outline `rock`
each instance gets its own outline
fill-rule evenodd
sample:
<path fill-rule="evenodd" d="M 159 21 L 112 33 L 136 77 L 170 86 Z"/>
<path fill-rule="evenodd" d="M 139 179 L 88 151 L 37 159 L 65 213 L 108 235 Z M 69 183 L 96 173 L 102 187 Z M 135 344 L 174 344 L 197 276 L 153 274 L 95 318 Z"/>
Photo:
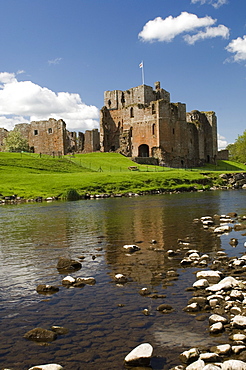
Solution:
<path fill-rule="evenodd" d="M 58 326 L 53 326 L 52 325 L 51 330 L 59 335 L 64 335 L 68 333 L 69 331 L 67 328 Z"/>
<path fill-rule="evenodd" d="M 64 285 L 73 285 L 76 281 L 76 279 L 71 276 L 65 276 L 67 277 L 63 278 L 62 283 Z"/>
<path fill-rule="evenodd" d="M 179 357 L 182 362 L 185 363 L 189 363 L 195 361 L 199 358 L 200 352 L 198 348 L 192 348 L 189 350 L 185 351 L 182 353 L 181 353 Z"/>
<path fill-rule="evenodd" d="M 230 298 L 233 300 L 237 300 L 242 301 L 244 300 L 244 296 L 242 292 L 238 290 L 232 290 L 230 294 Z"/>
<path fill-rule="evenodd" d="M 229 276 L 223 279 L 218 283 L 206 288 L 206 290 L 216 292 L 216 291 L 232 289 L 234 287 L 240 286 L 239 285 L 239 281 L 232 277 Z"/>
<path fill-rule="evenodd" d="M 38 342 L 50 342 L 56 339 L 57 338 L 57 334 L 54 332 L 53 331 L 41 328 L 38 327 L 27 332 L 24 336 L 24 338 L 30 340 Z"/>
<path fill-rule="evenodd" d="M 219 362 L 221 361 L 220 356 L 216 353 L 210 352 L 206 352 L 208 353 L 201 353 L 199 359 L 204 361 L 205 363 L 210 362 Z"/>
<path fill-rule="evenodd" d="M 215 347 L 212 348 L 212 350 L 216 353 L 220 355 L 227 355 L 231 352 L 231 348 L 230 344 L 222 344 L 224 345 L 219 345 Z"/>
<path fill-rule="evenodd" d="M 246 328 L 246 316 L 238 315 L 234 316 L 231 321 L 232 327 L 237 328 L 242 328 L 242 329 Z"/>
<path fill-rule="evenodd" d="M 148 288 L 144 287 L 146 288 L 142 288 L 139 292 L 140 295 L 145 296 L 152 294 L 151 293 L 151 292 Z"/>
<path fill-rule="evenodd" d="M 219 282 L 221 279 L 221 275 L 222 275 L 220 271 L 208 270 L 203 270 L 205 271 L 201 271 L 197 272 L 196 277 L 198 279 L 206 279 L 210 284 L 214 284 Z"/>
<path fill-rule="evenodd" d="M 126 276 L 122 274 L 116 274 L 114 278 L 114 279 L 116 283 L 123 284 L 127 282 L 128 280 Z"/>
<path fill-rule="evenodd" d="M 62 271 L 63 270 L 77 270 L 81 269 L 82 265 L 80 262 L 70 259 L 71 258 L 60 257 L 57 264 L 57 269 Z"/>
<path fill-rule="evenodd" d="M 96 283 L 96 279 L 94 277 L 90 277 L 84 278 L 79 277 L 77 278 L 76 279 L 76 284 L 79 283 L 90 285 L 95 285 Z"/>
<path fill-rule="evenodd" d="M 246 337 L 246 335 L 242 333 L 238 333 L 234 334 L 231 336 L 230 337 L 231 340 L 236 341 L 245 341 Z"/>
<path fill-rule="evenodd" d="M 222 332 L 224 328 L 222 323 L 221 322 L 217 322 L 217 323 L 211 325 L 209 329 L 211 334 L 216 334 Z"/>
<path fill-rule="evenodd" d="M 185 312 L 196 312 L 200 310 L 200 307 L 198 303 L 196 302 L 189 304 L 183 309 Z"/>
<path fill-rule="evenodd" d="M 60 365 L 56 364 L 47 364 L 45 365 L 37 365 L 33 367 L 29 368 L 29 370 L 61 370 L 64 368 Z"/>
<path fill-rule="evenodd" d="M 220 322 L 223 324 L 226 324 L 228 322 L 227 318 L 224 317 L 216 314 L 212 314 L 209 318 L 209 323 L 210 325 Z"/>
<path fill-rule="evenodd" d="M 141 250 L 139 249 L 141 248 L 136 245 L 124 245 L 123 247 L 125 250 L 126 251 L 129 253 L 132 253 L 136 251 Z"/>
<path fill-rule="evenodd" d="M 148 365 L 152 356 L 153 351 L 153 347 L 148 343 L 145 343 L 141 344 L 132 350 L 125 358 L 125 360 L 126 364 L 135 365 Z"/>
<path fill-rule="evenodd" d="M 221 367 L 219 366 L 214 365 L 216 364 L 208 364 L 202 369 L 205 370 L 221 370 Z"/>
<path fill-rule="evenodd" d="M 208 287 L 209 285 L 208 281 L 205 279 L 200 279 L 196 281 L 193 285 L 194 288 L 200 289 L 204 288 L 204 289 Z"/>
<path fill-rule="evenodd" d="M 203 370 L 205 366 L 205 362 L 202 360 L 200 359 L 192 363 L 186 367 L 186 370 Z"/>
<path fill-rule="evenodd" d="M 232 229 L 233 228 L 228 225 L 224 225 L 222 226 L 217 227 L 214 229 L 214 233 L 222 234 L 223 233 L 230 232 Z"/>
<path fill-rule="evenodd" d="M 157 307 L 157 311 L 161 311 L 163 313 L 170 313 L 174 311 L 173 307 L 171 305 L 167 304 L 162 304 Z"/>
<path fill-rule="evenodd" d="M 223 363 L 221 369 L 224 370 L 246 370 L 246 363 L 240 360 L 228 360 L 224 362 Z"/>
<path fill-rule="evenodd" d="M 58 287 L 46 284 L 39 284 L 36 289 L 37 293 L 41 294 L 50 295 L 48 294 L 53 294 L 59 291 L 59 288 Z"/>
<path fill-rule="evenodd" d="M 232 349 L 233 353 L 238 354 L 239 354 L 243 351 L 245 351 L 246 347 L 245 345 L 235 345 L 231 347 L 233 348 Z"/>

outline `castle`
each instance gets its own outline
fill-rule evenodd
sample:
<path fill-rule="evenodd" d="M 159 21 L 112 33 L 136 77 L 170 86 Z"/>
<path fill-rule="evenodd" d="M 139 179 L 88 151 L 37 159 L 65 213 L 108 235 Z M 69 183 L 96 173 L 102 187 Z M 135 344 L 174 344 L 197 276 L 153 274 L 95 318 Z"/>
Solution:
<path fill-rule="evenodd" d="M 217 154 L 218 150 L 217 145 L 217 119 L 214 112 L 205 112 L 193 111 L 189 113 L 186 112 L 186 105 L 181 103 L 170 103 L 170 93 L 160 87 L 160 82 L 155 82 L 155 91 L 151 86 L 143 85 L 124 91 L 117 90 L 104 92 L 104 106 L 101 110 L 100 123 L 100 133 L 101 151 L 116 151 L 133 158 L 139 163 L 156 163 L 167 166 L 174 167 L 189 167 L 200 166 L 206 163 L 216 163 Z"/>
<path fill-rule="evenodd" d="M 30 123 L 16 124 L 14 130 L 18 130 L 27 141 L 32 152 L 52 155 L 63 155 L 76 152 L 85 153 L 98 151 L 107 152 L 111 151 L 121 153 L 139 163 L 155 164 L 173 167 L 190 167 L 201 166 L 207 163 L 215 164 L 218 157 L 217 138 L 217 119 L 214 112 L 201 112 L 196 110 L 187 114 L 185 103 L 170 103 L 170 93 L 160 87 L 160 82 L 155 82 L 155 89 L 144 84 L 125 91 L 117 90 L 104 92 L 104 105 L 100 112 L 100 135 L 97 129 L 84 131 L 85 133 L 77 132 L 71 132 L 66 129 L 66 124 L 62 119 L 58 120 L 51 118 L 46 121 L 34 121 Z M 3 140 L 10 132 L 0 127 L 0 151 L 3 150 Z"/>

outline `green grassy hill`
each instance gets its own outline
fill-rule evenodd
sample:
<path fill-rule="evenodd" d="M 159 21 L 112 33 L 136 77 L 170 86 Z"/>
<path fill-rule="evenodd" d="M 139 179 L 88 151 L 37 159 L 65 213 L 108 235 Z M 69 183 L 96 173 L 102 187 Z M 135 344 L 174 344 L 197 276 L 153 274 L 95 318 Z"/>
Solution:
<path fill-rule="evenodd" d="M 189 170 L 181 169 L 173 169 L 164 167 L 140 165 L 136 164 L 129 159 L 117 153 L 101 153 L 79 154 L 72 156 L 65 156 L 60 158 L 28 153 L 4 153 L 0 152 L 0 194 L 7 196 L 15 194 L 21 197 L 27 198 L 55 196 L 56 197 L 66 193 L 68 189 L 73 188 L 81 195 L 88 193 L 119 193 L 148 191 L 160 189 L 167 190 L 184 189 L 192 187 L 199 189 L 209 187 L 215 182 L 219 182 L 218 178 L 221 171 L 241 172 L 246 170 L 246 166 L 228 161 L 219 161 L 218 167 L 207 166 L 203 168 Z M 128 166 L 137 166 L 139 171 L 130 171 Z"/>

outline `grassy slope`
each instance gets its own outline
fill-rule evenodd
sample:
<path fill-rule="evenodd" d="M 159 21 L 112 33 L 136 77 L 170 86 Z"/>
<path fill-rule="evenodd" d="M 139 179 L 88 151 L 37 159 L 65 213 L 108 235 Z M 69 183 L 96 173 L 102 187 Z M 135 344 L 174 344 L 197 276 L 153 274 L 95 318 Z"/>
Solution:
<path fill-rule="evenodd" d="M 39 196 L 57 196 L 66 192 L 67 189 L 74 188 L 81 194 L 88 192 L 93 193 L 101 193 L 134 192 L 158 189 L 174 189 L 178 187 L 186 187 L 193 186 L 202 187 L 202 183 L 210 185 L 208 177 L 217 177 L 219 172 L 213 172 L 211 167 L 189 171 L 151 166 L 138 165 L 139 171 L 129 171 L 128 166 L 136 165 L 129 159 L 115 153 L 94 153 L 77 155 L 73 157 L 55 158 L 33 154 L 7 153 L 0 153 L 0 193 L 5 196 L 14 194 L 28 198 Z M 230 162 L 220 161 L 220 165 L 216 168 L 218 171 L 226 169 L 230 171 L 246 171 L 246 166 Z"/>

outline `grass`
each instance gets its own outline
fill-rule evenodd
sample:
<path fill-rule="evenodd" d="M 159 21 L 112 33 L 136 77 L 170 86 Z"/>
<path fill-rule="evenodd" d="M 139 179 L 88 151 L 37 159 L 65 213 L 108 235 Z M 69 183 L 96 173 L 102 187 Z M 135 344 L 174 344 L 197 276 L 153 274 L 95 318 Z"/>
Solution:
<path fill-rule="evenodd" d="M 21 197 L 27 198 L 55 196 L 56 197 L 66 194 L 69 189 L 73 189 L 81 195 L 88 193 L 115 193 L 138 192 L 148 191 L 160 189 L 165 190 L 186 189 L 192 187 L 199 189 L 209 187 L 219 179 L 219 174 L 226 169 L 238 172 L 246 171 L 246 166 L 227 161 L 219 161 L 219 165 L 215 167 L 208 166 L 201 168 L 189 170 L 181 169 L 174 169 L 163 167 L 141 165 L 137 165 L 128 158 L 116 153 L 101 153 L 79 154 L 71 157 L 67 156 L 60 158 L 54 158 L 42 155 L 26 153 L 0 153 L 0 194 L 7 196 L 15 194 Z M 131 171 L 127 168 L 134 165 L 138 166 L 139 171 Z"/>

